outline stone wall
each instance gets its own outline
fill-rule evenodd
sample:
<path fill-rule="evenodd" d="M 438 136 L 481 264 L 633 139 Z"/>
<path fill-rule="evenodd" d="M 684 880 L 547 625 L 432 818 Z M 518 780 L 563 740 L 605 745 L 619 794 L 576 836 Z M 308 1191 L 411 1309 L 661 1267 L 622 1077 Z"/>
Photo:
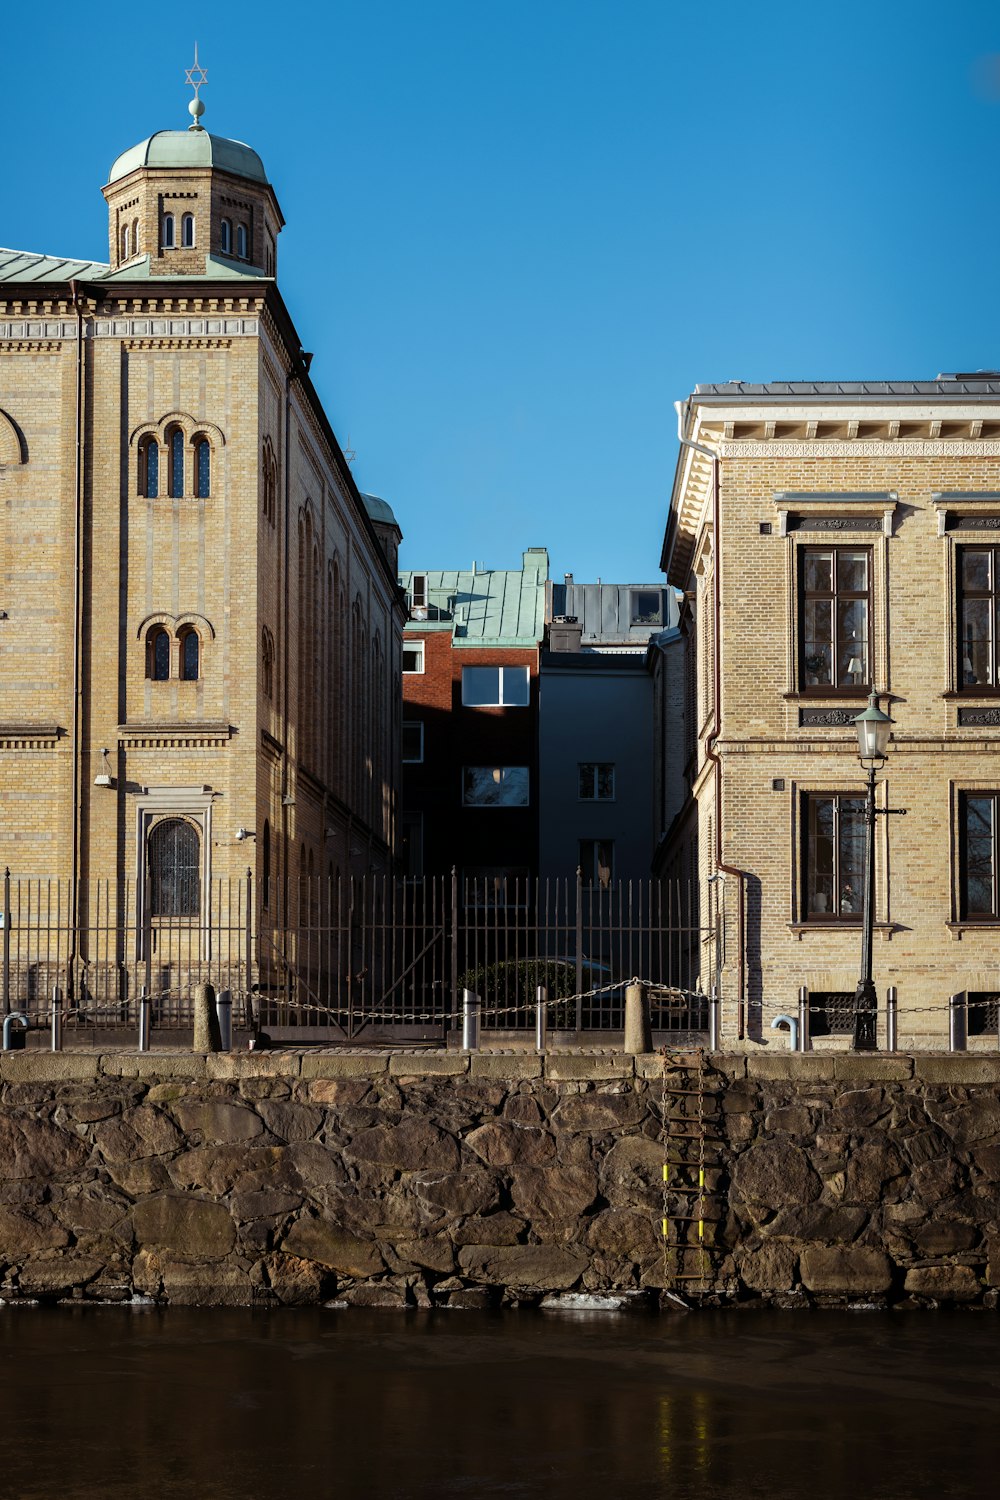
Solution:
<path fill-rule="evenodd" d="M 237 1056 L 19 1053 L 0 1057 L 0 1292 L 6 1298 L 123 1300 L 139 1294 L 174 1303 L 470 1306 L 536 1301 L 545 1293 L 632 1291 L 655 1300 L 672 1285 L 689 1300 L 797 1305 L 904 1300 L 996 1303 L 1000 1269 L 1000 1059 L 981 1057 L 725 1056 L 672 1058 L 664 1092 L 664 1060 L 616 1055 L 278 1052 Z M 678 1152 L 695 1158 L 703 1134 L 707 1167 L 705 1282 L 673 1282 L 674 1260 L 664 1258 L 661 1231 L 664 1112 Z M 680 1193 L 666 1200 L 671 1217 L 687 1211 Z M 681 1258 L 700 1269 L 700 1251 Z"/>

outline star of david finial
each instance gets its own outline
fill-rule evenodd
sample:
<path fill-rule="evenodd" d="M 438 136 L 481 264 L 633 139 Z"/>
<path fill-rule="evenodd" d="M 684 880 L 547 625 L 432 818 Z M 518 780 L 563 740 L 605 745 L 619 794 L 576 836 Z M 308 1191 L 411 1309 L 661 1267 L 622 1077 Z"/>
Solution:
<path fill-rule="evenodd" d="M 194 99 L 188 104 L 189 111 L 193 117 L 193 124 L 188 128 L 194 130 L 201 130 L 200 117 L 205 112 L 205 104 L 200 100 L 199 89 L 208 82 L 208 72 L 200 65 L 198 57 L 198 47 L 196 41 L 193 66 L 185 71 L 186 82 L 194 89 Z"/>

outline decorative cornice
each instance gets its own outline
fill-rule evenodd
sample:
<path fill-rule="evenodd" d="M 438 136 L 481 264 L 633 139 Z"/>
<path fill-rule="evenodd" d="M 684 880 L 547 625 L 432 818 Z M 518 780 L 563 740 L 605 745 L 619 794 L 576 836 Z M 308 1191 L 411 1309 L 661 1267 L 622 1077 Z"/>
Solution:
<path fill-rule="evenodd" d="M 118 726 L 119 747 L 135 749 L 192 748 L 218 746 L 226 743 L 236 731 L 227 723 L 206 722 L 194 723 L 137 722 L 132 724 Z"/>
<path fill-rule="evenodd" d="M 103 317 L 84 324 L 84 338 L 161 339 L 223 337 L 258 336 L 259 321 L 257 317 L 225 316 L 196 316 L 180 317 L 151 315 L 143 317 Z M 0 320 L 0 347 L 7 349 L 24 347 L 54 349 L 63 341 L 77 341 L 77 320 L 53 319 L 19 319 L 15 320 Z"/>
<path fill-rule="evenodd" d="M 925 439 L 873 440 L 843 440 L 837 439 L 809 441 L 777 439 L 769 440 L 723 440 L 719 445 L 720 459 L 774 457 L 779 458 L 872 457 L 1000 457 L 1000 440 L 954 441 Z"/>
<path fill-rule="evenodd" d="M 66 732 L 61 726 L 51 723 L 13 723 L 0 725 L 0 749 L 12 749 L 17 750 L 51 748 Z"/>

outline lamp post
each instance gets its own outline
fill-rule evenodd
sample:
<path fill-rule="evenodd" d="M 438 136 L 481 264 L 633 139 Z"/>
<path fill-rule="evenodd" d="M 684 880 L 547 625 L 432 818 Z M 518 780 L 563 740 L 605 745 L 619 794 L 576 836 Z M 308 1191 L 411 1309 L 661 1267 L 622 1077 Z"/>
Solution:
<path fill-rule="evenodd" d="M 875 775 L 886 759 L 892 719 L 879 709 L 874 689 L 870 695 L 867 708 L 853 720 L 856 728 L 860 761 L 867 772 L 867 792 L 865 810 L 866 836 L 866 864 L 863 903 L 863 928 L 861 970 L 854 998 L 853 1015 L 854 1026 L 853 1041 L 854 1050 L 876 1050 L 877 999 L 872 976 L 872 949 L 874 918 L 875 851 L 875 823 L 879 810 L 875 805 Z"/>

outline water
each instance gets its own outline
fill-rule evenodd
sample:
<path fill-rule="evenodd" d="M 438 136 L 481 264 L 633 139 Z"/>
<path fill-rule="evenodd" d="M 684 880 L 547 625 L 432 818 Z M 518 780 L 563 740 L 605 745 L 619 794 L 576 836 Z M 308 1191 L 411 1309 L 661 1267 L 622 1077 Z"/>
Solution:
<path fill-rule="evenodd" d="M 733 1312 L 668 1316 L 289 1310 L 267 1312 L 97 1309 L 0 1309 L 4 1436 L 0 1459 L 0 1495 L 21 1500 L 312 1500 L 316 1497 L 530 1497 L 787 1500 L 909 1500 L 995 1494 L 1000 1441 L 1000 1325 L 991 1313 L 814 1314 Z"/>

